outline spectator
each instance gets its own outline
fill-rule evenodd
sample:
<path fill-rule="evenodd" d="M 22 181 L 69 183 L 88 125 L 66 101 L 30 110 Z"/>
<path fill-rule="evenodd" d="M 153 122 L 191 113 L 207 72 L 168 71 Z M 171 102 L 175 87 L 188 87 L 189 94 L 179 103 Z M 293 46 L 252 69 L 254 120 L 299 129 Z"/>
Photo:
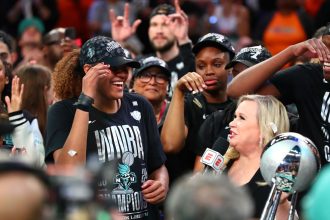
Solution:
<path fill-rule="evenodd" d="M 281 99 L 284 104 L 288 104 L 295 103 L 298 109 L 299 117 L 297 132 L 311 139 L 315 144 L 320 152 L 322 165 L 330 161 L 329 148 L 329 123 L 327 111 L 328 107 L 328 98 L 329 90 L 328 83 L 330 71 L 329 65 L 330 55 L 329 51 L 330 45 L 329 41 L 330 33 L 330 23 L 327 28 L 327 32 L 323 34 L 322 40 L 318 39 L 312 39 L 296 44 L 290 46 L 277 55 L 252 67 L 245 70 L 232 80 L 228 88 L 228 95 L 232 97 L 238 97 L 243 94 L 251 93 L 255 92 L 259 94 L 272 95 Z M 301 55 L 307 55 L 309 58 L 314 57 L 319 57 L 321 64 L 312 64 L 308 63 L 301 65 L 296 65 L 292 67 L 275 74 L 281 68 L 289 61 Z M 264 83 L 269 80 L 268 84 Z"/>
<path fill-rule="evenodd" d="M 74 28 L 56 28 L 54 29 L 53 29 L 49 32 L 43 37 L 43 47 L 44 61 L 44 65 L 51 69 L 53 71 L 57 62 L 67 53 L 72 51 L 73 49 L 78 47 L 75 43 L 76 34 Z"/>
<path fill-rule="evenodd" d="M 303 9 L 299 8 L 298 0 L 276 0 L 276 10 L 267 14 L 262 17 L 260 17 L 255 29 L 255 34 L 254 38 L 258 39 L 263 41 L 265 46 L 268 48 L 272 55 L 279 53 L 287 47 L 293 44 L 298 43 L 307 39 L 311 36 L 314 31 L 313 24 L 311 20 Z"/>
<path fill-rule="evenodd" d="M 53 103 L 53 92 L 51 80 L 51 71 L 47 68 L 37 64 L 24 66 L 19 69 L 16 74 L 19 77 L 20 85 L 23 84 L 24 86 L 20 108 L 27 111 L 35 117 L 37 117 L 40 130 L 44 138 L 45 136 L 46 120 L 48 107 Z"/>
<path fill-rule="evenodd" d="M 25 19 L 21 21 L 18 28 L 19 38 L 18 44 L 19 46 L 20 54 L 20 58 L 19 62 L 16 67 L 29 63 L 42 63 L 43 61 L 42 42 L 42 37 L 45 30 L 44 26 L 41 20 L 37 18 L 28 18 L 30 19 Z"/>
<path fill-rule="evenodd" d="M 46 121 L 46 115 L 48 107 L 52 100 L 51 91 L 51 75 L 50 70 L 42 66 L 36 65 L 20 67 L 12 82 L 12 93 L 11 98 L 6 97 L 6 103 L 8 108 L 9 120 L 15 128 L 10 135 L 14 146 L 19 150 L 26 149 L 26 157 L 30 163 L 39 168 L 45 167 L 45 156 L 44 141 Z"/>
<path fill-rule="evenodd" d="M 125 5 L 125 2 L 120 0 L 100 0 L 98 1 L 94 1 L 91 5 L 88 12 L 88 24 L 90 31 L 94 36 L 101 35 L 111 36 L 111 32 L 112 30 L 111 25 L 112 25 L 109 21 L 109 9 L 113 10 L 116 14 L 123 14 Z M 135 20 L 135 13 L 131 13 L 131 21 Z"/>
<path fill-rule="evenodd" d="M 173 96 L 163 126 L 161 137 L 165 153 L 172 154 L 172 157 L 169 156 L 167 161 L 171 181 L 173 181 L 179 176 L 189 171 L 192 171 L 195 163 L 197 144 L 197 133 L 202 123 L 212 112 L 225 109 L 231 102 L 227 97 L 226 92 L 227 82 L 229 71 L 224 68 L 234 56 L 234 49 L 228 38 L 222 35 L 214 33 L 209 33 L 200 38 L 193 48 L 193 51 L 196 56 L 195 60 L 197 72 L 190 72 L 179 79 L 173 91 Z"/>
<path fill-rule="evenodd" d="M 8 119 L 8 114 L 7 107 L 5 103 L 5 97 L 8 96 L 10 97 L 11 95 L 12 72 L 12 68 L 11 65 L 4 61 L 0 59 L 0 98 L 1 96 L 0 103 L 0 120 L 4 122 L 9 122 Z M 0 146 L 2 147 L 7 146 L 11 148 L 13 144 L 10 136 L 8 133 L 4 133 L 0 135 Z"/>
<path fill-rule="evenodd" d="M 78 99 L 74 97 L 57 102 L 49 108 L 47 124 L 47 140 L 46 155 L 54 160 L 56 166 L 67 165 L 80 166 L 86 164 L 90 157 L 96 155 L 99 163 L 111 163 L 117 168 L 114 182 L 100 181 L 98 192 L 99 197 L 106 199 L 114 199 L 119 211 L 129 218 L 146 219 L 159 219 L 159 214 L 155 205 L 164 200 L 168 189 L 168 174 L 164 164 L 165 158 L 157 129 L 156 123 L 151 106 L 144 98 L 134 94 L 124 93 L 124 84 L 128 75 L 128 68 L 133 67 L 139 67 L 139 63 L 128 58 L 120 45 L 108 37 L 98 36 L 87 41 L 82 47 L 79 57 L 79 65 L 77 58 L 68 72 L 59 71 L 56 73 L 61 74 L 54 83 L 57 90 L 62 84 L 62 90 L 66 88 L 76 88 L 81 87 L 81 93 Z M 67 81 L 72 75 L 78 73 L 79 81 Z M 138 196 L 139 200 L 135 203 L 132 198 Z M 76 68 L 80 68 L 80 71 L 71 71 Z M 63 66 L 61 60 L 58 64 Z M 115 187 L 110 188 L 111 184 Z"/>
<path fill-rule="evenodd" d="M 195 170 L 200 170 L 204 167 L 202 163 L 200 163 L 200 159 L 204 152 L 206 148 L 213 148 L 215 141 L 219 138 L 228 139 L 229 129 L 229 123 L 234 117 L 234 112 L 236 108 L 236 102 L 233 102 L 225 108 L 225 110 L 216 111 L 209 115 L 206 119 L 202 124 L 198 132 L 197 144 L 197 148 L 196 150 L 198 154 L 195 164 Z M 260 46 L 256 46 L 243 48 L 237 53 L 232 61 L 226 65 L 225 69 L 231 69 L 232 77 L 236 77 L 239 73 L 248 68 L 271 57 L 270 53 L 266 48 L 259 45 Z"/>
<path fill-rule="evenodd" d="M 14 38 L 5 32 L 4 31 L 0 31 L 0 59 L 12 65 L 16 62 L 17 57 L 16 46 L 16 42 Z"/>
<path fill-rule="evenodd" d="M 160 132 L 165 119 L 166 114 L 168 109 L 169 103 L 166 98 L 171 75 L 167 65 L 164 61 L 158 58 L 152 56 L 140 60 L 141 66 L 139 69 L 135 69 L 134 74 L 132 81 L 132 90 L 148 99 L 148 100 L 152 105 L 154 113 L 158 127 L 159 132 Z"/>
<path fill-rule="evenodd" d="M 219 176 L 194 174 L 194 176 L 187 175 L 183 177 L 177 182 L 174 185 L 165 204 L 166 215 L 166 219 L 181 220 L 198 220 L 202 219 L 223 220 L 247 220 L 252 215 L 253 207 L 253 203 L 248 193 L 244 190 L 233 185 L 225 175 Z"/>
<path fill-rule="evenodd" d="M 153 55 L 165 61 L 171 71 L 171 88 L 174 88 L 176 81 L 188 72 L 194 70 L 194 58 L 191 52 L 191 42 L 188 35 L 188 17 L 181 9 L 178 0 L 175 0 L 175 8 L 168 4 L 162 4 L 158 6 L 151 12 L 148 32 L 148 36 L 152 46 L 155 51 Z M 129 17 L 129 5 L 125 6 L 124 16 L 115 16 L 113 9 L 110 13 L 112 28 L 112 37 L 119 42 L 123 42 L 133 35 L 141 21 L 137 19 L 131 26 L 128 19 Z"/>

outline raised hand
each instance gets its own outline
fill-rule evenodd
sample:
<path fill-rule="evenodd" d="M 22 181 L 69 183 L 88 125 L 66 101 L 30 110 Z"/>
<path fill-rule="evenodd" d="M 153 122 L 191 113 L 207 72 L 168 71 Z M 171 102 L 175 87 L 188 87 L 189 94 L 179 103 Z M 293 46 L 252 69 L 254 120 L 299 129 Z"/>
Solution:
<path fill-rule="evenodd" d="M 322 40 L 315 38 L 313 38 L 306 41 L 296 44 L 292 46 L 294 55 L 297 56 L 301 56 L 301 55 L 305 56 L 309 58 L 319 58 L 321 62 L 322 61 L 326 61 L 330 59 L 330 52 L 326 45 L 322 42 Z"/>
<path fill-rule="evenodd" d="M 189 27 L 189 22 L 188 17 L 184 11 L 181 8 L 179 4 L 179 0 L 176 0 L 174 1 L 176 12 L 177 13 L 168 15 L 167 23 L 172 31 L 172 33 L 174 33 L 179 44 L 180 45 L 191 41 L 190 40 L 188 35 Z"/>
<path fill-rule="evenodd" d="M 189 72 L 186 74 L 177 81 L 176 88 L 183 92 L 183 93 L 187 91 L 194 93 L 201 92 L 207 87 L 205 84 L 203 79 L 198 73 L 194 72 Z"/>
<path fill-rule="evenodd" d="M 111 66 L 103 63 L 98 63 L 97 65 L 90 67 L 87 70 L 82 82 L 82 92 L 86 95 L 92 98 L 95 98 L 95 96 L 99 80 L 104 80 L 110 73 L 111 75 L 110 67 Z"/>
<path fill-rule="evenodd" d="M 116 16 L 116 15 L 113 9 L 110 9 L 109 16 L 111 24 L 111 31 L 112 37 L 115 41 L 119 42 L 123 42 L 133 35 L 134 35 L 138 26 L 140 25 L 141 21 L 140 19 L 135 20 L 131 26 L 129 19 L 130 11 L 130 7 L 128 3 L 125 4 L 124 12 L 124 16 Z"/>
<path fill-rule="evenodd" d="M 7 105 L 7 107 L 8 113 L 9 113 L 21 110 L 22 97 L 23 97 L 24 84 L 21 84 L 20 86 L 20 81 L 19 77 L 15 76 L 14 77 L 12 81 L 12 85 L 11 98 L 8 96 L 5 97 L 5 101 Z"/>

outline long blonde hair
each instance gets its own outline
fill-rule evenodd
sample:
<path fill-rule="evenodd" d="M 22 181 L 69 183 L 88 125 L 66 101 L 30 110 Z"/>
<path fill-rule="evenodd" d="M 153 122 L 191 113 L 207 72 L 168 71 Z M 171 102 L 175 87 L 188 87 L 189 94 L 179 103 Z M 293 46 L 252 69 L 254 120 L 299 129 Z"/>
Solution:
<path fill-rule="evenodd" d="M 267 96 L 261 95 L 242 95 L 237 102 L 237 106 L 244 101 L 252 101 L 256 102 L 258 107 L 257 112 L 257 116 L 261 137 L 260 144 L 262 148 L 273 138 L 278 134 L 289 131 L 289 120 L 287 112 L 284 106 L 279 100 L 272 96 L 268 95 Z M 225 155 L 230 159 L 234 159 L 239 156 L 238 152 L 230 146 Z"/>

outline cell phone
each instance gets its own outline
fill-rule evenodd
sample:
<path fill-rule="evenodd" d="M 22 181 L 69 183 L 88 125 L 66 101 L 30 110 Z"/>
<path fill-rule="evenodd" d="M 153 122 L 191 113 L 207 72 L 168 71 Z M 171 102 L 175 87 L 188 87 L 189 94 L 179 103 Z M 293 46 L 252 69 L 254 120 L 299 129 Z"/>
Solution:
<path fill-rule="evenodd" d="M 64 32 L 65 37 L 67 37 L 71 39 L 75 39 L 76 37 L 76 31 L 74 27 L 69 27 L 65 29 L 65 34 Z"/>

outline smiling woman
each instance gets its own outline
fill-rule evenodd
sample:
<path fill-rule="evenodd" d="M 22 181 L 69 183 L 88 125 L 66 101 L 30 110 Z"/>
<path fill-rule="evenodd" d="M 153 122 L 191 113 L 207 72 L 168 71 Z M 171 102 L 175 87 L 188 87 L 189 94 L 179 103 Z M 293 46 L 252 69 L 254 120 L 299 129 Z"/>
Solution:
<path fill-rule="evenodd" d="M 171 75 L 170 71 L 166 63 L 162 60 L 156 57 L 151 56 L 140 60 L 141 67 L 135 70 L 133 74 L 132 83 L 132 90 L 148 99 L 148 101 L 152 104 L 158 127 L 159 131 L 161 131 L 162 127 L 166 114 L 169 104 L 167 100 L 167 93 L 169 90 Z"/>
<path fill-rule="evenodd" d="M 272 96 L 251 95 L 247 95 L 241 97 L 238 101 L 238 105 L 235 113 L 235 117 L 229 125 L 230 129 L 229 141 L 230 147 L 228 148 L 237 152 L 239 156 L 231 159 L 226 166 L 225 172 L 233 182 L 236 185 L 245 187 L 249 189 L 255 204 L 256 209 L 253 217 L 260 218 L 264 206 L 267 200 L 270 191 L 270 187 L 257 184 L 264 181 L 260 171 L 260 158 L 265 145 L 278 134 L 289 131 L 289 122 L 286 110 L 282 103 Z M 277 214 L 276 219 L 288 219 L 288 211 L 289 203 L 286 199 L 282 199 Z M 223 157 L 227 157 L 226 153 Z"/>
<path fill-rule="evenodd" d="M 128 58 L 122 47 L 115 41 L 107 37 L 99 36 L 90 39 L 83 45 L 80 52 L 74 52 L 59 62 L 54 75 L 55 89 L 65 95 L 61 87 L 70 89 L 66 91 L 72 95 L 54 104 L 50 109 L 48 113 L 46 154 L 49 160 L 53 160 L 58 167 L 65 165 L 79 166 L 85 164 L 96 155 L 100 164 L 105 163 L 113 165 L 116 178 L 111 181 L 100 180 L 106 184 L 99 185 L 97 195 L 104 200 L 114 199 L 118 208 L 127 218 L 142 219 L 159 219 L 158 209 L 150 204 L 157 204 L 165 199 L 168 189 L 168 177 L 167 170 L 164 165 L 165 159 L 151 106 L 146 100 L 136 94 L 124 93 L 124 83 L 127 79 L 130 68 L 141 66 L 138 62 Z M 136 210 L 136 205 L 131 199 L 138 195 L 139 211 Z M 69 71 L 61 71 L 61 68 L 67 68 Z M 71 77 L 59 77 L 66 74 Z M 72 80 L 59 80 L 64 78 Z"/>

